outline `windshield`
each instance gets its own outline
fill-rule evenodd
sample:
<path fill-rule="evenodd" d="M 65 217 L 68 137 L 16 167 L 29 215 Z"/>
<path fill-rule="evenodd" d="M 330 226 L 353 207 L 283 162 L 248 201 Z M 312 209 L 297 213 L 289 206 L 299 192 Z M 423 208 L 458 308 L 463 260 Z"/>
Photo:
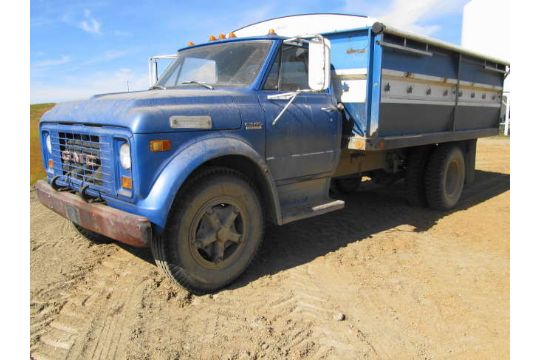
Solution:
<path fill-rule="evenodd" d="M 249 85 L 254 81 L 259 71 L 271 45 L 271 41 L 244 41 L 203 46 L 178 52 L 178 58 L 168 68 L 157 84 L 166 88 L 185 86 L 190 83 L 201 83 L 209 85 L 236 86 L 240 87 Z"/>

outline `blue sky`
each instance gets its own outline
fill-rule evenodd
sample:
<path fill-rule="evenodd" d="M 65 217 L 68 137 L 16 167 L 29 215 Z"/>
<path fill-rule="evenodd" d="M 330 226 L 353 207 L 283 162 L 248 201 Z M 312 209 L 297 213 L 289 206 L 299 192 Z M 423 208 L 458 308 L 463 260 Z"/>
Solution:
<path fill-rule="evenodd" d="M 147 68 L 147 58 L 152 55 L 173 53 L 190 41 L 197 43 L 205 42 L 210 34 L 226 33 L 241 26 L 269 18 L 300 13 L 330 12 L 358 14 L 375 17 L 395 26 L 456 44 L 460 44 L 462 9 L 467 0 L 370 0 L 300 0 L 248 1 L 238 0 L 210 1 L 138 0 L 134 1 L 104 0 L 83 1 L 79 0 L 31 0 L 31 103 L 53 102 L 85 98 L 93 94 L 114 91 L 125 91 L 129 82 L 130 90 L 139 90 L 148 87 Z"/>

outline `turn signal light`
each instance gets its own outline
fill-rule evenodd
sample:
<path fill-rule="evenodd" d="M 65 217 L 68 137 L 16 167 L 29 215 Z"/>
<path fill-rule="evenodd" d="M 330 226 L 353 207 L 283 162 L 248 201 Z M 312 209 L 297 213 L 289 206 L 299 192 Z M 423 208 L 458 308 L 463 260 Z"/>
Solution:
<path fill-rule="evenodd" d="M 171 149 L 172 145 L 170 140 L 153 140 L 151 141 L 150 142 L 150 151 L 153 152 L 161 152 L 168 151 Z"/>
<path fill-rule="evenodd" d="M 54 161 L 51 159 L 49 159 L 48 162 L 48 167 L 49 169 L 53 169 L 54 165 Z"/>
<path fill-rule="evenodd" d="M 209 41 L 213 41 L 217 40 L 215 36 L 214 35 L 210 35 L 209 40 Z"/>
<path fill-rule="evenodd" d="M 131 177 L 123 176 L 121 178 L 121 184 L 122 188 L 131 190 L 132 188 L 132 179 Z"/>

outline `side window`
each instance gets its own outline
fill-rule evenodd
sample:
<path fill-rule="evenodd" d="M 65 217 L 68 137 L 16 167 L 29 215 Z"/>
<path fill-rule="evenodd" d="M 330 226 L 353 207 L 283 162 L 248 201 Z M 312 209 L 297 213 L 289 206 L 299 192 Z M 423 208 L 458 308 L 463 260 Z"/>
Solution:
<path fill-rule="evenodd" d="M 280 53 L 276 57 L 268 75 L 265 83 L 263 87 L 264 90 L 274 90 L 293 91 L 301 89 L 306 89 L 309 87 L 308 82 L 308 49 L 300 47 L 288 45 L 283 45 Z"/>
<path fill-rule="evenodd" d="M 280 75 L 279 84 L 279 90 L 289 91 L 293 91 L 301 89 L 306 89 L 309 87 L 308 82 L 308 50 L 309 49 L 295 46 L 288 46 L 283 46 Z"/>
<path fill-rule="evenodd" d="M 276 56 L 276 57 L 268 75 L 264 85 L 263 88 L 265 90 L 278 90 L 279 72 L 281 56 L 281 50 Z"/>

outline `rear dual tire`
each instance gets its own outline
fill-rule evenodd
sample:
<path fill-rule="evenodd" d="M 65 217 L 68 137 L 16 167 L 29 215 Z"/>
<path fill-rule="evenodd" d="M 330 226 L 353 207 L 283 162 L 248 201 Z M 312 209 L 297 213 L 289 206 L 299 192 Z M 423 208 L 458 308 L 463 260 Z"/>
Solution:
<path fill-rule="evenodd" d="M 335 180 L 335 184 L 338 191 L 343 194 L 350 194 L 356 192 L 359 188 L 362 181 L 362 179 L 360 175 L 359 175 L 355 177 L 344 178 L 338 179 Z"/>
<path fill-rule="evenodd" d="M 418 207 L 425 207 L 427 203 L 424 177 L 425 179 L 425 171 L 426 165 L 429 159 L 430 151 L 430 147 L 420 147 L 412 149 L 407 159 L 405 177 L 406 190 L 407 200 L 411 206 Z"/>
<path fill-rule="evenodd" d="M 427 164 L 425 176 L 426 199 L 430 208 L 438 210 L 449 210 L 456 206 L 461 197 L 465 180 L 465 160 L 461 146 L 450 144 L 444 144 L 439 146 L 433 151 Z"/>
<path fill-rule="evenodd" d="M 461 197 L 465 181 L 465 160 L 462 147 L 457 144 L 448 143 L 440 145 L 432 150 L 428 147 L 416 148 L 410 154 L 407 160 L 407 165 L 405 178 L 406 182 L 407 199 L 410 205 L 415 206 L 428 206 L 433 209 L 440 210 L 449 210 L 455 207 Z"/>

